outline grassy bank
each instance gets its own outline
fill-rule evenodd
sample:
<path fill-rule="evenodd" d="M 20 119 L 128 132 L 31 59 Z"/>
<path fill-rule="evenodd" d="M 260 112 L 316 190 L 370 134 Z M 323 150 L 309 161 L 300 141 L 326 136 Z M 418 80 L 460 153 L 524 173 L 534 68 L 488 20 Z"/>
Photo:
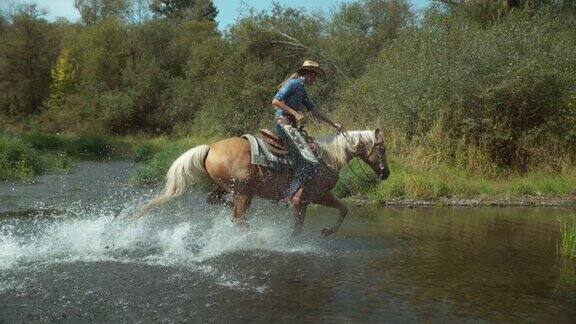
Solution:
<path fill-rule="evenodd" d="M 465 171 L 455 167 L 440 165 L 425 168 L 413 165 L 402 159 L 391 159 L 390 167 L 392 173 L 389 179 L 374 186 L 363 186 L 360 180 L 352 179 L 353 194 L 378 203 L 398 203 L 404 201 L 410 205 L 415 200 L 422 200 L 436 204 L 455 203 L 459 204 L 468 199 L 475 199 L 478 203 L 499 201 L 513 203 L 518 203 L 522 200 L 544 202 L 549 198 L 569 196 L 574 194 L 576 190 L 576 171 L 567 169 L 560 172 L 540 171 L 530 171 L 526 173 L 520 173 L 511 171 L 503 172 L 497 175 L 483 175 Z M 530 197 L 537 199 L 526 199 Z"/>
<path fill-rule="evenodd" d="M 188 138 L 174 139 L 162 136 L 157 137 L 141 136 L 112 136 L 100 134 L 53 134 L 32 132 L 19 134 L 0 134 L 0 179 L 31 180 L 36 176 L 47 171 L 69 171 L 74 158 L 98 158 L 123 159 L 142 163 L 131 179 L 131 183 L 139 186 L 152 185 L 161 182 L 168 168 L 174 159 L 188 149 L 199 144 L 210 142 L 202 138 Z"/>
<path fill-rule="evenodd" d="M 481 158 L 481 154 L 469 154 L 453 163 L 446 162 L 454 158 L 444 159 L 432 148 L 422 148 L 389 135 L 392 140 L 388 146 L 391 175 L 388 180 L 375 184 L 360 180 L 347 166 L 342 170 L 340 180 L 333 191 L 338 197 L 387 204 L 416 204 L 423 202 L 431 204 L 460 204 L 467 200 L 474 200 L 472 204 L 492 203 L 497 200 L 503 204 L 515 204 L 519 202 L 542 203 L 561 197 L 567 197 L 573 202 L 576 191 L 576 168 L 570 163 L 541 166 L 533 165 L 525 172 L 497 168 Z M 35 176 L 49 170 L 65 171 L 70 169 L 74 157 L 83 157 L 87 156 L 125 159 L 141 162 L 130 181 L 133 186 L 148 186 L 162 183 L 166 172 L 172 162 L 189 148 L 206 143 L 211 143 L 215 139 L 190 137 L 175 139 L 166 137 L 83 135 L 56 135 L 36 133 L 27 133 L 18 135 L 0 135 L 0 178 L 30 180 Z M 357 174 L 363 175 L 362 167 L 371 176 L 371 170 L 357 160 L 351 163 Z"/>
<path fill-rule="evenodd" d="M 360 180 L 347 166 L 340 172 L 340 180 L 333 191 L 337 196 L 380 203 L 399 203 L 412 204 L 416 201 L 425 201 L 432 204 L 459 204 L 468 199 L 475 199 L 479 204 L 498 201 L 502 204 L 515 204 L 523 202 L 531 204 L 544 204 L 558 197 L 571 197 L 576 193 L 576 168 L 568 166 L 558 169 L 532 167 L 529 171 L 523 172 L 496 169 L 487 165 L 467 167 L 431 160 L 405 157 L 413 155 L 392 154 L 389 158 L 391 174 L 388 180 L 375 184 Z M 136 185 L 150 185 L 162 182 L 165 174 L 171 162 L 186 150 L 199 144 L 212 142 L 214 140 L 186 138 L 166 143 L 162 148 L 145 161 L 132 178 L 132 183 Z M 361 168 L 370 175 L 374 176 L 369 167 L 356 160 L 351 163 L 357 174 L 363 175 Z M 398 148 L 391 148 L 391 153 L 398 152 Z"/>
<path fill-rule="evenodd" d="M 22 180 L 29 181 L 38 175 L 48 171 L 67 172 L 72 168 L 74 158 L 84 158 L 88 157 L 101 158 L 127 159 L 139 162 L 148 160 L 157 152 L 161 151 L 169 140 L 163 137 L 153 138 L 141 136 L 130 136 L 116 137 L 98 134 L 83 134 L 79 135 L 69 134 L 53 134 L 32 132 L 17 134 L 0 134 L 0 180 Z"/>
<path fill-rule="evenodd" d="M 69 170 L 71 166 L 71 161 L 68 155 L 62 152 L 56 151 L 44 152 L 36 149 L 28 143 L 18 138 L 2 135 L 0 135 L 0 180 L 12 179 L 29 181 L 34 179 L 34 177 L 44 172 L 51 171 L 58 171 L 63 172 Z"/>

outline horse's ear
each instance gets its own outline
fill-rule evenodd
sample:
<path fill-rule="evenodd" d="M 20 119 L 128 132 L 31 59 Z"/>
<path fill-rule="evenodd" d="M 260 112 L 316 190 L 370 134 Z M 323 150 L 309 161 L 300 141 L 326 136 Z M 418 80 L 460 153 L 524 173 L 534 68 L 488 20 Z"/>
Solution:
<path fill-rule="evenodd" d="M 382 141 L 382 133 L 380 129 L 381 128 L 376 128 L 374 132 L 375 135 L 375 139 L 377 143 L 381 143 Z"/>

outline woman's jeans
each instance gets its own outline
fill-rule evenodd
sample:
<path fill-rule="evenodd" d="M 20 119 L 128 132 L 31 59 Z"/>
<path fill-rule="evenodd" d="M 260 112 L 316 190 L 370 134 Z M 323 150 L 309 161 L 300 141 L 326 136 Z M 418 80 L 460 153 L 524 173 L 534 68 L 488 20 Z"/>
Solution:
<path fill-rule="evenodd" d="M 308 186 L 317 174 L 318 167 L 318 163 L 313 163 L 304 158 L 301 154 L 296 144 L 288 134 L 287 131 L 282 124 L 286 125 L 288 123 L 274 122 L 273 128 L 278 137 L 283 140 L 287 147 L 289 153 L 289 157 L 293 165 L 294 173 L 291 183 L 286 196 L 290 198 L 293 197 L 300 187 L 307 188 Z"/>

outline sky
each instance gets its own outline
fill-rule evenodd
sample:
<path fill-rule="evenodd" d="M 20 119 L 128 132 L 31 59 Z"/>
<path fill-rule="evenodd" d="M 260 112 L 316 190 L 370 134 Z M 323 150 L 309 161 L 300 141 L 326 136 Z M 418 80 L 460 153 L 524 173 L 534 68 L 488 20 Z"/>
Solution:
<path fill-rule="evenodd" d="M 273 1 L 265 0 L 213 0 L 215 5 L 219 11 L 219 13 L 216 19 L 218 21 L 220 29 L 224 29 L 228 26 L 234 23 L 241 13 L 242 9 L 253 8 L 257 10 L 267 10 L 271 8 Z M 24 2 L 38 3 L 39 7 L 47 10 L 47 18 L 52 20 L 58 17 L 64 17 L 71 21 L 75 21 L 79 19 L 79 14 L 75 9 L 73 4 L 75 0 L 0 0 L 0 9 L 5 9 L 11 4 L 16 4 Z M 277 0 L 276 2 L 289 7 L 302 7 L 314 11 L 321 11 L 325 13 L 329 13 L 331 9 L 336 8 L 343 2 L 350 2 L 350 0 Z M 412 0 L 414 8 L 423 8 L 431 1 L 429 0 Z"/>

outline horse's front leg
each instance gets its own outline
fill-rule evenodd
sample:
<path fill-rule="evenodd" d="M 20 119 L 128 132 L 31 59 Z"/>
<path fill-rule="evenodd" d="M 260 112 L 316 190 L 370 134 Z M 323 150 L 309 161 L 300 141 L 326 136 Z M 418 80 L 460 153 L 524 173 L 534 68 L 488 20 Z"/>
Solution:
<path fill-rule="evenodd" d="M 239 225 L 247 225 L 246 220 L 246 213 L 251 203 L 253 197 L 253 193 L 243 192 L 239 192 L 235 197 L 234 206 L 233 217 L 232 221 Z"/>
<path fill-rule="evenodd" d="M 234 203 L 230 202 L 231 201 L 226 200 L 225 196 L 228 192 L 226 190 L 220 187 L 219 187 L 214 191 L 212 192 L 208 195 L 206 200 L 208 204 L 213 205 L 221 205 L 227 207 L 234 207 Z"/>
<path fill-rule="evenodd" d="M 323 235 L 328 236 L 337 232 L 340 228 L 346 216 L 348 211 L 346 206 L 339 200 L 332 195 L 333 194 L 329 192 L 325 195 L 318 201 L 315 203 L 329 207 L 338 209 L 339 213 L 339 217 L 337 223 L 332 227 L 323 229 L 322 231 Z"/>
<path fill-rule="evenodd" d="M 299 203 L 294 205 L 295 217 L 295 221 L 293 227 L 292 236 L 294 237 L 298 236 L 301 232 L 304 222 L 306 212 L 308 205 L 307 203 L 303 204 Z"/>

